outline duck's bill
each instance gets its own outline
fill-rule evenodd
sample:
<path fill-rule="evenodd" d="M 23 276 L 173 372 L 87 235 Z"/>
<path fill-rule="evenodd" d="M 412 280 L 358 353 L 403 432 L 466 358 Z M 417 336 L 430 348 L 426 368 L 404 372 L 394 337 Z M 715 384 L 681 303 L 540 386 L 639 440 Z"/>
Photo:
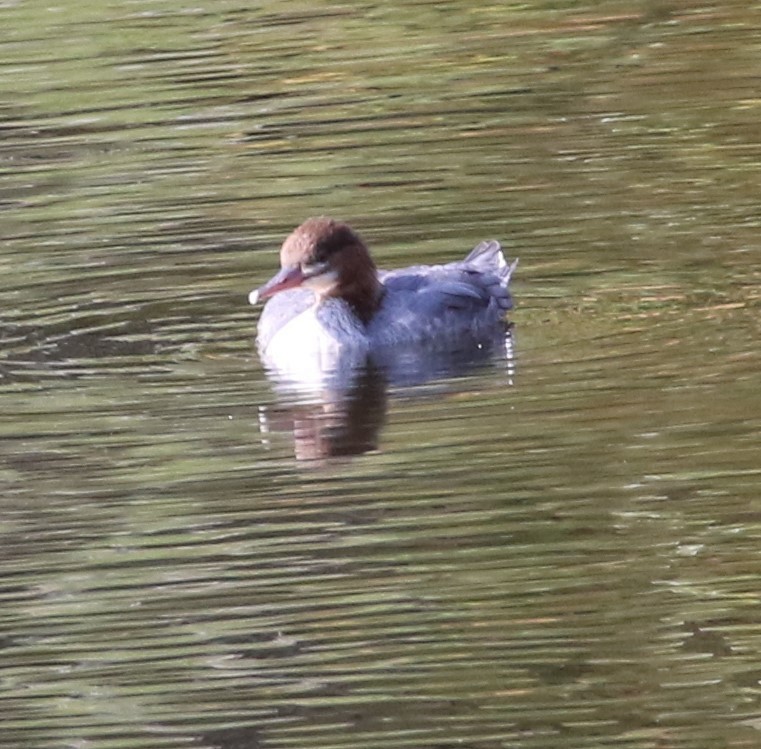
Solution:
<path fill-rule="evenodd" d="M 300 266 L 282 268 L 275 276 L 262 286 L 250 292 L 248 299 L 250 304 L 255 305 L 261 300 L 268 298 L 279 292 L 300 286 L 307 278 Z"/>

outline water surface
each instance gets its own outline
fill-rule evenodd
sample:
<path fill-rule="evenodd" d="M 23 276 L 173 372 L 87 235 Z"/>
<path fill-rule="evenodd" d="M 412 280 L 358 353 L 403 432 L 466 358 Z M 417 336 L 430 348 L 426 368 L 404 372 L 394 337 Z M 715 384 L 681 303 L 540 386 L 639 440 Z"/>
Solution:
<path fill-rule="evenodd" d="M 761 730 L 759 640 L 759 282 L 758 145 L 759 12 L 743 3 L 465 3 L 365 4 L 115 2 L 53 5 L 34 1 L 0 3 L 0 222 L 3 226 L 0 397 L 2 731 L 0 745 L 11 747 L 414 747 L 418 749 L 671 748 L 756 747 Z M 257 312 L 246 305 L 246 293 L 274 271 L 281 239 L 306 215 L 344 217 L 366 237 L 381 267 L 458 259 L 481 239 L 497 237 L 519 261 L 510 355 L 408 387 L 367 378 L 352 409 L 354 455 L 327 458 L 340 407 L 281 395 L 264 374 L 252 343 Z"/>

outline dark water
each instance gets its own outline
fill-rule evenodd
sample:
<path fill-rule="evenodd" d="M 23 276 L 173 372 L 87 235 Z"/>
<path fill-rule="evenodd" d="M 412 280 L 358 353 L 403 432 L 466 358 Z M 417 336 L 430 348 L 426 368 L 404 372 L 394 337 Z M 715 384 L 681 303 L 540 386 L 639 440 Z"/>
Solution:
<path fill-rule="evenodd" d="M 687 749 L 761 746 L 761 519 L 758 182 L 761 10 L 751 4 L 667 2 L 333 4 L 204 2 L 40 3 L 0 2 L 0 261 L 3 277 L 1 385 L 0 744 L 5 747 L 103 747 L 529 749 L 549 747 Z M 511 355 L 416 386 L 392 387 L 369 377 L 351 404 L 282 397 L 265 377 L 251 342 L 257 316 L 245 296 L 275 268 L 277 245 L 293 226 L 314 213 L 349 219 L 371 243 L 381 266 L 456 259 L 483 238 L 499 237 L 519 264 Z M 350 418 L 356 455 L 328 459 L 338 425 Z"/>

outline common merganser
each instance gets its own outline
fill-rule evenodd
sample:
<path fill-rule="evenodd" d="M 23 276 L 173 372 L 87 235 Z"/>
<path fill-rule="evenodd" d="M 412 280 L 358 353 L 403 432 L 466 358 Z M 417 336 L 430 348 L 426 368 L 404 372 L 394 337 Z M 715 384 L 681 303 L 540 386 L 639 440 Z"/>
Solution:
<path fill-rule="evenodd" d="M 448 350 L 504 332 L 505 312 L 513 307 L 508 285 L 518 260 L 508 264 L 497 241 L 480 242 L 463 260 L 432 266 L 419 265 L 392 271 L 378 271 L 363 239 L 346 223 L 323 217 L 307 219 L 286 238 L 280 252 L 281 270 L 268 282 L 248 295 L 251 305 L 269 298 L 259 320 L 257 340 L 260 353 L 268 365 L 277 369 L 297 371 L 316 356 L 317 370 L 339 367 L 342 361 L 381 351 L 387 359 L 390 349 Z"/>

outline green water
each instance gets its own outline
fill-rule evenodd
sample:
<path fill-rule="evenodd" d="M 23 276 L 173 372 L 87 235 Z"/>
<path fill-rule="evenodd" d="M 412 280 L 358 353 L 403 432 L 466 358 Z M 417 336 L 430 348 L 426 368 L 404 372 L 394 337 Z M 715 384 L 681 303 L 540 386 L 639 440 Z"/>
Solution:
<path fill-rule="evenodd" d="M 761 742 L 761 576 L 759 281 L 758 139 L 761 7 L 733 2 L 464 3 L 176 2 L 47 3 L 0 1 L 0 264 L 4 289 L 0 328 L 0 686 L 2 747 L 267 749 L 271 747 L 464 749 L 701 749 L 755 747 Z M 370 382 L 356 411 L 358 456 L 327 457 L 337 404 L 283 400 L 264 375 L 252 342 L 257 314 L 245 296 L 276 269 L 278 245 L 295 224 L 316 213 L 339 216 L 363 232 L 381 267 L 457 259 L 481 239 L 496 237 L 521 261 L 515 276 L 512 357 L 412 388 Z"/>

